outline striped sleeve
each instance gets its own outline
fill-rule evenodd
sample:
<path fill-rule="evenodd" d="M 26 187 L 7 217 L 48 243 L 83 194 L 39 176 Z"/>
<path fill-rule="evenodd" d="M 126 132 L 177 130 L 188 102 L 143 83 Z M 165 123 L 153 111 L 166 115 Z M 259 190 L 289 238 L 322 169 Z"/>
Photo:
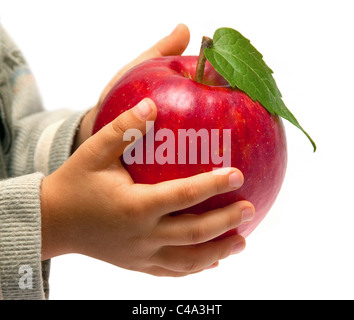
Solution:
<path fill-rule="evenodd" d="M 56 111 L 44 111 L 34 78 L 24 58 L 13 41 L 0 25 L 0 134 L 0 228 L 0 299 L 43 299 L 48 298 L 49 261 L 41 262 L 41 213 L 40 200 L 42 179 L 62 165 L 70 155 L 75 136 L 82 118 L 86 112 L 74 112 L 62 110 Z"/>
<path fill-rule="evenodd" d="M 48 112 L 41 112 L 22 119 L 17 121 L 15 127 L 15 134 L 16 138 L 13 142 L 11 156 L 11 161 L 8 161 L 8 169 L 11 176 L 18 176 L 34 172 L 40 172 L 47 175 L 53 172 L 65 162 L 71 154 L 74 138 L 79 127 L 81 121 L 86 112 L 72 112 L 63 110 Z"/>
<path fill-rule="evenodd" d="M 84 113 L 70 113 L 62 111 L 40 113 L 20 121 L 13 146 L 11 155 L 12 161 L 7 161 L 13 178 L 0 181 L 0 295 L 0 299 L 47 299 L 49 295 L 49 287 L 48 282 L 50 261 L 41 262 L 41 225 L 40 188 L 42 179 L 62 165 L 70 155 L 75 134 Z"/>
<path fill-rule="evenodd" d="M 22 299 L 45 299 L 45 287 L 42 276 L 41 251 L 41 230 L 39 194 L 40 186 L 43 175 L 39 173 L 0 181 L 0 233 L 1 237 L 0 244 L 1 285 L 1 298 L 7 300 Z"/>

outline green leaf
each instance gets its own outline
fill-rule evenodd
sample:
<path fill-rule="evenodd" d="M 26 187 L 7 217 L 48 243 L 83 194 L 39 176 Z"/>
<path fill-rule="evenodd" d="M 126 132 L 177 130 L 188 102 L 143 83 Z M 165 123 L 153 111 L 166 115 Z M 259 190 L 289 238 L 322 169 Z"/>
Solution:
<path fill-rule="evenodd" d="M 300 125 L 294 116 L 287 108 L 284 103 L 280 92 L 272 75 L 273 71 L 266 65 L 261 54 L 251 45 L 250 41 L 243 36 L 236 30 L 229 28 L 221 28 L 215 31 L 213 38 L 213 47 L 204 49 L 204 53 L 207 59 L 213 66 L 229 83 L 233 88 L 237 87 L 246 93 L 254 100 L 259 101 L 272 115 L 276 114 L 290 122 L 301 130 L 307 136 L 316 152 L 316 145 L 309 135 Z"/>

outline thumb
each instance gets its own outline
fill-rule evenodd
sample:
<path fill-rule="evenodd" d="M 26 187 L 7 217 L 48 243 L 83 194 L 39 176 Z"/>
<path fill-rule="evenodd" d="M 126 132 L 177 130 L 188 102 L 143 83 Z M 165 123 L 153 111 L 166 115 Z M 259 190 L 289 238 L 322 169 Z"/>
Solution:
<path fill-rule="evenodd" d="M 188 45 L 190 40 L 190 34 L 189 30 L 187 26 L 183 24 L 179 24 L 169 35 L 165 37 L 160 40 L 153 46 L 141 54 L 121 69 L 116 74 L 107 85 L 100 96 L 97 106 L 99 106 L 117 81 L 121 78 L 123 74 L 135 66 L 146 60 L 162 56 L 167 56 L 180 55 L 184 52 Z"/>
<path fill-rule="evenodd" d="M 128 145 L 133 142 L 129 139 L 124 139 L 125 132 L 130 129 L 137 130 L 144 136 L 146 132 L 146 121 L 155 121 L 157 114 L 156 105 L 151 99 L 145 98 L 132 108 L 126 111 L 105 126 L 95 134 L 85 141 L 78 150 L 81 154 L 82 157 L 86 158 L 86 163 L 90 166 L 94 165 L 95 169 L 106 167 L 115 162 L 116 162 L 123 153 Z"/>
<path fill-rule="evenodd" d="M 156 44 L 141 54 L 125 67 L 120 71 L 124 73 L 134 66 L 146 60 L 162 56 L 170 56 L 181 55 L 186 49 L 189 43 L 190 39 L 190 34 L 189 30 L 187 26 L 183 24 L 178 24 L 174 30 L 167 36 L 158 41 Z"/>

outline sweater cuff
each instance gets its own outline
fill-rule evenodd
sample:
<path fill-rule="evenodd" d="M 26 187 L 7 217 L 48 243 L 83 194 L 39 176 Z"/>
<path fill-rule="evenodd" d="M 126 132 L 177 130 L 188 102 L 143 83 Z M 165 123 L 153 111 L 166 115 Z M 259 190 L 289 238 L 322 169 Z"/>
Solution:
<path fill-rule="evenodd" d="M 58 169 L 71 155 L 75 137 L 80 127 L 81 121 L 88 111 L 81 112 L 75 113 L 65 120 L 58 130 L 54 137 L 53 142 L 50 153 L 49 164 L 49 173 L 51 173 Z"/>
<path fill-rule="evenodd" d="M 0 277 L 0 294 L 2 299 L 46 299 L 48 294 L 47 279 L 42 278 L 43 273 L 48 278 L 49 265 L 47 261 L 42 267 L 41 258 L 41 221 L 40 198 L 40 186 L 44 175 L 40 173 L 37 173 L 0 181 Z"/>
<path fill-rule="evenodd" d="M 76 133 L 79 129 L 82 119 L 88 111 L 78 112 L 71 114 L 68 118 L 60 120 L 48 126 L 42 133 L 37 143 L 34 160 L 34 168 L 36 172 L 41 172 L 45 175 L 49 175 L 56 170 L 70 157 Z"/>

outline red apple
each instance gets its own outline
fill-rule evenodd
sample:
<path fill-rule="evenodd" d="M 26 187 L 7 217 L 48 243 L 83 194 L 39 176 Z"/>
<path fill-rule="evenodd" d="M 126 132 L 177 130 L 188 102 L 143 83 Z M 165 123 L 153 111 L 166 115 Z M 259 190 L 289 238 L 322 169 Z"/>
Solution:
<path fill-rule="evenodd" d="M 98 113 L 93 132 L 97 132 L 102 127 L 146 97 L 151 98 L 157 105 L 158 114 L 151 135 L 165 128 L 171 129 L 176 139 L 155 140 L 151 150 L 144 155 L 144 163 L 125 164 L 123 156 L 121 160 L 135 182 L 150 184 L 168 180 L 190 176 L 224 166 L 225 164 L 215 164 L 211 154 L 221 155 L 227 151 L 223 146 L 223 129 L 231 129 L 231 145 L 226 147 L 231 150 L 230 165 L 241 170 L 245 179 L 244 184 L 239 190 L 216 196 L 182 212 L 201 213 L 242 200 L 249 200 L 256 207 L 256 215 L 253 221 L 237 228 L 236 232 L 244 236 L 249 235 L 262 220 L 270 209 L 280 190 L 286 170 L 287 158 L 286 137 L 281 119 L 277 115 L 272 115 L 259 103 L 254 101 L 244 92 L 230 87 L 207 61 L 205 68 L 203 84 L 193 81 L 198 57 L 193 56 L 162 57 L 146 61 L 130 70 L 116 83 L 103 102 Z M 191 165 L 188 148 L 185 164 L 178 161 L 178 140 L 180 129 L 192 129 L 206 129 L 210 138 L 219 128 L 220 146 L 215 151 L 210 147 L 209 161 L 202 161 L 201 147 L 202 139 L 197 139 L 197 163 Z M 159 164 L 156 160 L 151 164 L 151 157 L 157 150 L 162 145 L 175 151 L 174 163 Z M 145 150 L 148 138 L 145 136 L 141 141 Z"/>

